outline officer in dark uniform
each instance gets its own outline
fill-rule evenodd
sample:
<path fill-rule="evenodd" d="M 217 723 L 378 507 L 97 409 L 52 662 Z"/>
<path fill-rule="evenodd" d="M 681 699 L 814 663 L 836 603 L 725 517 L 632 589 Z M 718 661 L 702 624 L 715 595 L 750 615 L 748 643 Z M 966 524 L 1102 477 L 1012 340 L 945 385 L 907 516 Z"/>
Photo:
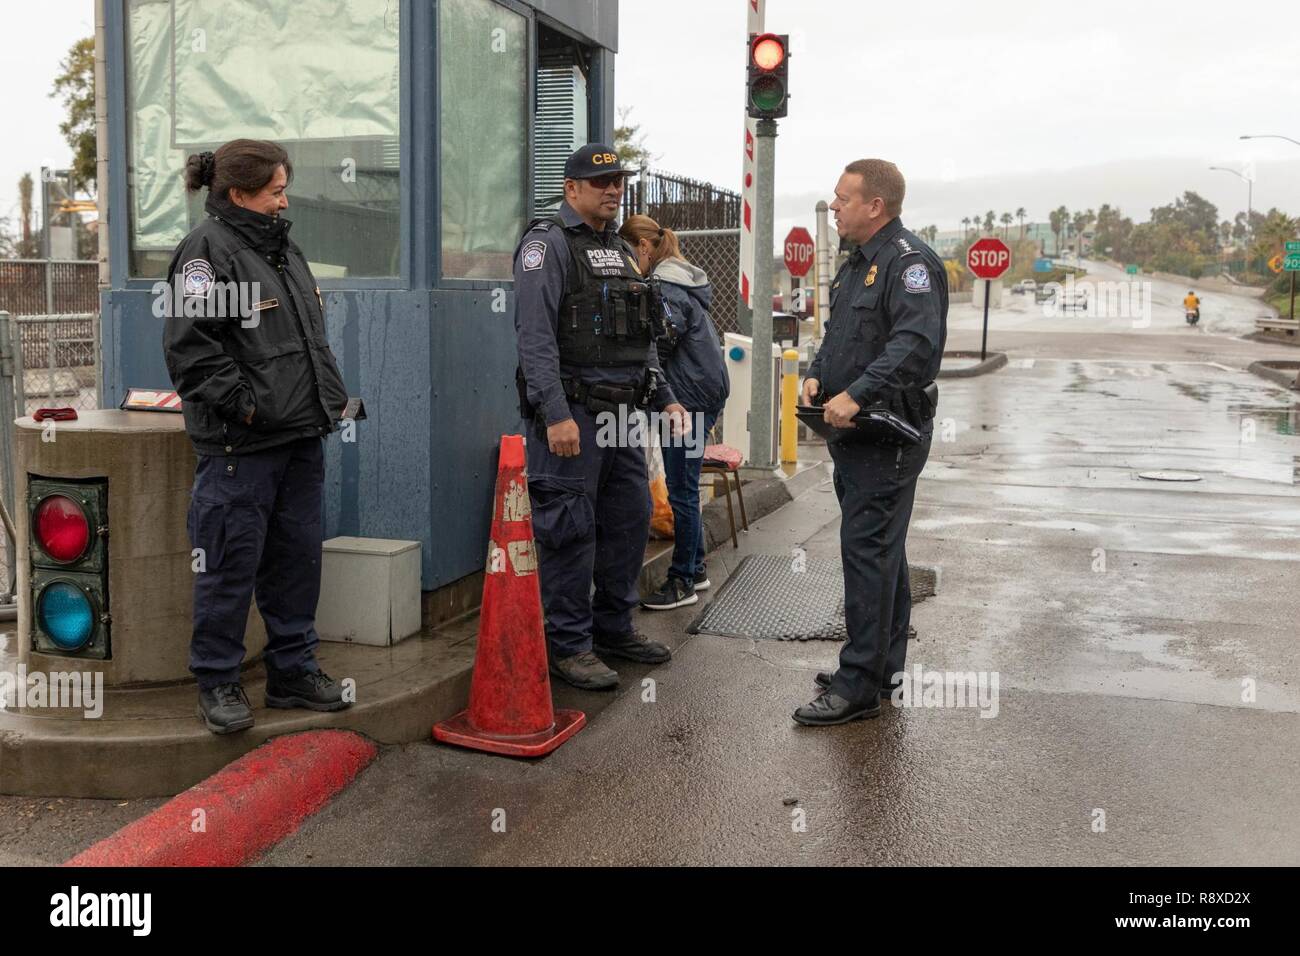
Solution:
<path fill-rule="evenodd" d="M 669 414 L 677 434 L 689 428 L 687 412 L 675 399 L 659 368 L 655 343 L 659 310 L 653 288 L 638 271 L 634 252 L 614 229 L 627 173 L 610 147 L 597 143 L 581 147 L 565 162 L 565 198 L 555 216 L 531 221 L 515 252 L 514 273 L 521 412 L 529 425 L 526 461 L 552 674 L 584 690 L 614 688 L 619 676 L 594 653 L 654 664 L 669 660 L 670 649 L 637 633 L 632 622 L 651 511 L 644 442 L 623 428 L 639 407 Z"/>
<path fill-rule="evenodd" d="M 827 332 L 802 388 L 805 405 L 823 399 L 825 421 L 846 431 L 828 444 L 835 465 L 834 486 L 842 508 L 841 544 L 848 638 L 837 671 L 815 676 L 822 693 L 792 715 L 804 725 L 838 724 L 879 714 L 879 695 L 892 689 L 894 675 L 904 670 L 911 604 L 905 543 L 918 478 L 927 459 L 932 435 L 934 409 L 924 389 L 937 375 L 945 344 L 948 297 L 946 272 L 941 259 L 899 220 L 905 189 L 903 176 L 891 162 L 861 159 L 847 166 L 837 185 L 833 204 L 838 232 L 854 249 L 832 282 Z M 919 445 L 870 443 L 853 435 L 852 420 L 862 407 L 884 405 L 923 432 Z"/>
<path fill-rule="evenodd" d="M 338 683 L 321 672 L 314 653 L 319 638 L 313 625 L 320 591 L 322 540 L 323 438 L 334 430 L 348 403 L 347 393 L 325 336 L 322 300 L 304 255 L 288 235 L 290 222 L 280 217 L 292 168 L 285 150 L 271 141 L 233 140 L 216 151 L 189 156 L 185 180 L 190 192 L 207 186 L 206 217 L 178 246 L 168 269 L 163 345 L 169 374 L 182 400 L 186 429 L 198 455 L 187 528 L 197 554 L 190 663 L 199 687 L 199 716 L 213 733 L 229 733 L 253 726 L 252 712 L 240 680 L 246 625 L 253 591 L 268 632 L 266 706 L 333 711 L 349 706 Z"/>

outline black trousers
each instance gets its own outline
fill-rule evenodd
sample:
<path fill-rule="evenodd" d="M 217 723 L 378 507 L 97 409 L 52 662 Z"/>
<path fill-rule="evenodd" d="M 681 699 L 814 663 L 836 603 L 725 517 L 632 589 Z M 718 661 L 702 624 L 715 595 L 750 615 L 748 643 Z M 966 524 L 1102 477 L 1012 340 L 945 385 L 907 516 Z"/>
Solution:
<path fill-rule="evenodd" d="M 566 459 L 551 453 L 545 435 L 531 429 L 526 444 L 528 479 L 546 631 L 552 655 L 560 659 L 591 650 L 593 635 L 620 637 L 633 633 L 632 613 L 639 600 L 638 582 L 648 538 L 651 504 L 644 447 L 621 443 L 610 445 L 598 439 L 604 420 L 576 402 L 569 406 L 580 433 L 580 455 Z"/>
<path fill-rule="evenodd" d="M 834 486 L 842 508 L 841 548 L 845 590 L 845 610 L 848 638 L 841 651 L 839 667 L 829 691 L 856 703 L 868 701 L 897 673 L 904 670 L 911 605 L 910 585 L 905 545 L 918 478 L 929 455 L 932 430 L 928 430 L 922 443 L 913 447 L 831 442 L 829 447 L 835 465 Z"/>
<path fill-rule="evenodd" d="M 314 653 L 319 640 L 314 624 L 320 589 L 323 530 L 322 501 L 324 470 L 323 439 L 311 437 L 251 454 L 235 456 L 199 456 L 188 516 L 188 529 L 193 548 L 201 549 L 196 562 L 190 668 L 202 690 L 237 680 L 245 653 L 244 635 L 254 591 L 269 636 L 264 660 L 269 668 L 288 674 L 317 669 Z"/>

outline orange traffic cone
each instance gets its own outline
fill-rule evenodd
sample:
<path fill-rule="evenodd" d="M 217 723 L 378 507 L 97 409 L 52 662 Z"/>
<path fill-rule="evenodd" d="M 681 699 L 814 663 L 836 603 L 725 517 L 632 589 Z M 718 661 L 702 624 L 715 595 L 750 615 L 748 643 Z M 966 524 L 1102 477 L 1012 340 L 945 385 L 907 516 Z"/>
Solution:
<path fill-rule="evenodd" d="M 522 435 L 506 435 L 501 438 L 492 527 L 483 592 L 475 663 L 468 709 L 432 727 L 437 741 L 513 756 L 536 757 L 550 753 L 585 725 L 585 714 L 577 710 L 553 710 L 529 497 Z"/>

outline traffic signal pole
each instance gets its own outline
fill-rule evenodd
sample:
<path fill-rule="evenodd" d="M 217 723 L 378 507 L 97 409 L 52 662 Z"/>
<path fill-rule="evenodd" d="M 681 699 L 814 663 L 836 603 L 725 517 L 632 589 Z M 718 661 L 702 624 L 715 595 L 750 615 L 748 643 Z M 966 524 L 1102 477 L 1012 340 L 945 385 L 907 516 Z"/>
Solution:
<path fill-rule="evenodd" d="M 772 119 L 758 119 L 755 146 L 755 177 L 754 240 L 756 252 L 751 300 L 752 304 L 752 337 L 750 433 L 750 466 L 759 469 L 773 469 L 776 465 L 772 453 L 773 369 L 771 354 L 773 339 L 772 287 L 773 279 L 774 181 L 776 121 Z"/>

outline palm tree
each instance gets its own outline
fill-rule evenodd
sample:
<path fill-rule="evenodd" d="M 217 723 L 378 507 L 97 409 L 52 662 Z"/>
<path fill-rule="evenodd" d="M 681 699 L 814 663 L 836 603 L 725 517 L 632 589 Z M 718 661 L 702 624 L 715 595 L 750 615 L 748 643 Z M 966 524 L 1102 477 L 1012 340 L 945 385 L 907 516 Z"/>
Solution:
<path fill-rule="evenodd" d="M 977 234 L 980 232 L 982 215 L 977 212 L 972 218 L 972 226 L 975 233 Z"/>
<path fill-rule="evenodd" d="M 984 228 L 987 233 L 993 233 L 995 228 L 996 216 L 992 209 L 985 214 L 984 221 Z"/>
<path fill-rule="evenodd" d="M 1050 227 L 1056 238 L 1055 254 L 1059 256 L 1062 249 L 1062 231 L 1068 228 L 1069 218 L 1069 213 L 1066 207 L 1062 205 L 1052 212 L 1049 217 Z"/>
<path fill-rule="evenodd" d="M 1008 212 L 1004 212 L 1000 218 L 1004 228 L 1004 240 L 1009 238 L 1008 232 L 1009 226 L 1013 220 L 1012 214 Z"/>
<path fill-rule="evenodd" d="M 1019 221 L 1020 234 L 1019 237 L 1023 242 L 1024 236 L 1024 221 L 1027 214 L 1024 207 L 1020 207 L 1016 210 L 1015 215 Z"/>
<path fill-rule="evenodd" d="M 969 229 L 969 225 L 971 221 L 969 217 L 964 217 L 961 221 L 963 228 L 963 240 L 967 237 Z"/>
<path fill-rule="evenodd" d="M 1071 221 L 1077 241 L 1076 250 L 1076 255 L 1082 256 L 1083 251 L 1083 244 L 1084 232 L 1086 232 L 1089 226 L 1096 218 L 1094 211 L 1090 209 L 1086 211 L 1076 212 L 1073 216 Z"/>

